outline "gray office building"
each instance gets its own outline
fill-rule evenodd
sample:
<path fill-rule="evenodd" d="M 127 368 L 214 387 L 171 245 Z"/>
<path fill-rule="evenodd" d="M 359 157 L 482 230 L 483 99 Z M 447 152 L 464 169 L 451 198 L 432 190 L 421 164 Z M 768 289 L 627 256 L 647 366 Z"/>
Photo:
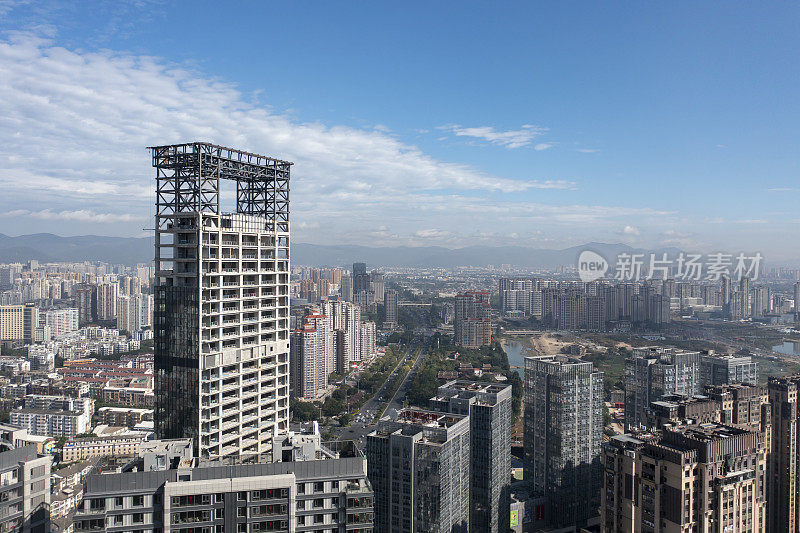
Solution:
<path fill-rule="evenodd" d="M 382 532 L 430 532 L 465 533 L 469 532 L 470 474 L 470 423 L 468 415 L 451 414 L 412 408 L 401 410 L 395 420 L 383 420 L 377 429 L 367 436 L 366 453 L 368 461 L 368 475 L 375 494 L 375 530 Z"/>
<path fill-rule="evenodd" d="M 470 499 L 470 531 L 475 532 L 506 532 L 509 523 L 511 455 L 510 442 L 511 438 L 512 396 L 512 386 L 468 381 L 451 381 L 439 387 L 437 395 L 428 402 L 432 410 L 468 415 L 470 419 L 471 490 Z"/>
<path fill-rule="evenodd" d="M 652 402 L 657 401 L 666 395 L 674 395 L 693 396 L 702 393 L 703 384 L 701 372 L 701 356 L 699 352 L 681 350 L 669 347 L 634 348 L 633 355 L 626 360 L 625 397 L 625 427 L 626 431 L 646 424 L 648 410 Z"/>
<path fill-rule="evenodd" d="M 83 500 L 74 517 L 75 532 L 122 532 L 134 530 L 146 533 L 191 532 L 195 533 L 306 532 L 312 531 L 369 533 L 373 531 L 372 491 L 366 476 L 366 461 L 362 453 L 350 442 L 338 452 L 325 447 L 315 440 L 302 436 L 296 446 L 283 442 L 279 462 L 243 463 L 236 459 L 200 460 L 187 467 L 184 460 L 137 462 L 137 470 L 86 476 Z M 284 456 L 295 460 L 282 461 Z M 150 455 L 159 455 L 150 450 Z"/>
<path fill-rule="evenodd" d="M 525 357 L 524 479 L 530 486 L 534 496 L 546 497 L 545 520 L 551 527 L 560 528 L 586 525 L 588 519 L 597 514 L 601 476 L 600 458 L 603 427 L 603 373 L 595 370 L 592 363 L 561 355 Z"/>
<path fill-rule="evenodd" d="M 758 363 L 749 356 L 719 355 L 711 353 L 706 353 L 701 356 L 701 378 L 702 384 L 707 386 L 741 383 L 754 385 L 758 384 Z"/>
<path fill-rule="evenodd" d="M 398 323 L 399 318 L 398 305 L 398 293 L 394 290 L 386 290 L 384 293 L 384 326 L 388 328 L 396 326 Z"/>
<path fill-rule="evenodd" d="M 353 293 L 357 294 L 363 291 L 369 291 L 370 287 L 370 277 L 367 272 L 366 263 L 353 263 L 352 280 Z"/>
<path fill-rule="evenodd" d="M 37 533 L 49 533 L 50 521 L 49 507 L 50 503 L 50 481 L 52 456 L 39 457 L 35 445 L 0 452 L 0 531 L 15 531 Z"/>

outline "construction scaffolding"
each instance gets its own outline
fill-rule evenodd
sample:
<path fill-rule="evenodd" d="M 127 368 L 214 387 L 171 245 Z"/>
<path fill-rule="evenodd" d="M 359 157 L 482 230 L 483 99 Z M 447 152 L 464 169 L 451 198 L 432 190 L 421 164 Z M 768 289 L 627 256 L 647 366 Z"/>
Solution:
<path fill-rule="evenodd" d="M 152 163 L 156 170 L 156 231 L 173 222 L 176 214 L 187 213 L 219 213 L 220 199 L 220 179 L 236 181 L 237 187 L 236 213 L 260 216 L 275 224 L 275 231 L 288 231 L 289 211 L 289 183 L 291 162 L 281 160 L 203 142 L 148 147 L 152 154 Z"/>

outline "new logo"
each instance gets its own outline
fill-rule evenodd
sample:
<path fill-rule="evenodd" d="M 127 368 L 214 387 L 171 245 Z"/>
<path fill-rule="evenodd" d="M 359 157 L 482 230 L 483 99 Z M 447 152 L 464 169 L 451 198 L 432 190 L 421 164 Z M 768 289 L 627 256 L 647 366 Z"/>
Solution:
<path fill-rule="evenodd" d="M 608 269 L 608 263 L 602 256 L 595 252 L 590 250 L 584 250 L 580 255 L 578 259 L 578 270 L 579 278 L 584 282 L 589 282 L 594 281 L 604 276 Z"/>

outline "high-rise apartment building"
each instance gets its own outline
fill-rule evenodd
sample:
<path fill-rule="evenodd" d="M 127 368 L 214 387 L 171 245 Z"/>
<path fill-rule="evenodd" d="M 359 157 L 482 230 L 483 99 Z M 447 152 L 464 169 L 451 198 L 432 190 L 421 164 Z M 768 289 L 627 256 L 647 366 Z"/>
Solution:
<path fill-rule="evenodd" d="M 761 387 L 747 384 L 734 383 L 730 384 L 706 386 L 704 394 L 719 404 L 720 414 L 720 422 L 724 424 L 746 427 L 754 431 L 761 431 L 764 435 L 764 441 L 769 451 L 772 442 L 771 433 L 771 407 L 767 390 Z"/>
<path fill-rule="evenodd" d="M 132 296 L 125 295 L 117 297 L 117 328 L 122 331 L 126 331 L 130 333 L 134 333 L 152 325 L 152 321 L 154 301 L 153 295 L 140 293 Z"/>
<path fill-rule="evenodd" d="M 722 385 L 732 383 L 745 383 L 754 385 L 758 383 L 758 363 L 749 356 L 721 355 L 710 353 L 701 354 L 701 381 L 703 385 Z"/>
<path fill-rule="evenodd" d="M 352 271 L 352 285 L 354 294 L 357 294 L 363 291 L 370 291 L 370 278 L 365 263 L 354 263 Z"/>
<path fill-rule="evenodd" d="M 377 335 L 376 330 L 376 324 L 373 322 L 366 321 L 361 323 L 359 346 L 361 351 L 360 360 L 367 360 L 373 357 L 376 353 L 376 339 Z"/>
<path fill-rule="evenodd" d="M 750 290 L 751 298 L 751 317 L 762 317 L 772 312 L 772 296 L 770 288 L 766 286 L 758 286 Z"/>
<path fill-rule="evenodd" d="M 508 385 L 491 384 L 466 381 L 452 381 L 440 386 L 436 396 L 429 401 L 430 408 L 437 411 L 468 415 L 470 420 L 470 469 L 471 475 L 470 502 L 470 530 L 474 532 L 505 532 L 509 523 L 511 452 L 511 415 L 512 387 Z"/>
<path fill-rule="evenodd" d="M 391 328 L 397 326 L 399 317 L 398 300 L 398 293 L 394 290 L 386 290 L 384 293 L 384 327 Z"/>
<path fill-rule="evenodd" d="M 600 476 L 601 471 L 600 460 L 603 426 L 603 373 L 595 370 L 592 363 L 565 356 L 525 357 L 524 398 L 524 478 L 536 496 L 546 497 L 546 521 L 553 527 L 583 526 L 596 513 L 599 502 Z"/>
<path fill-rule="evenodd" d="M 19 305 L 0 305 L 0 341 L 21 341 L 25 344 L 29 344 L 33 342 L 35 330 L 38 325 L 38 309 L 32 304 L 21 304 Z"/>
<path fill-rule="evenodd" d="M 800 386 L 800 375 L 769 379 L 767 387 L 771 409 L 772 444 L 768 480 L 769 491 L 767 495 L 769 514 L 768 530 L 776 532 L 781 531 L 789 532 L 796 531 L 800 522 L 798 505 L 800 504 L 800 485 L 799 481 L 797 436 L 798 428 L 798 390 Z"/>
<path fill-rule="evenodd" d="M 156 177 L 155 325 L 154 330 L 156 387 L 155 428 L 159 439 L 192 438 L 197 456 L 208 457 L 264 453 L 270 448 L 273 435 L 288 428 L 289 412 L 289 179 L 291 163 L 237 150 L 200 142 L 151 148 Z M 220 179 L 236 182 L 235 212 L 223 213 L 220 207 Z"/>
<path fill-rule="evenodd" d="M 330 341 L 330 332 L 323 328 L 318 329 L 312 322 L 307 322 L 299 328 L 292 332 L 290 351 L 291 369 L 290 373 L 291 381 L 291 397 L 309 400 L 315 399 L 325 392 L 328 382 L 328 371 L 326 358 L 326 346 Z"/>
<path fill-rule="evenodd" d="M 702 392 L 701 366 L 700 352 L 687 351 L 666 347 L 634 348 L 633 355 L 626 360 L 625 397 L 625 424 L 626 430 L 644 425 L 647 418 L 646 413 L 652 401 L 660 400 L 663 396 L 674 394 L 692 396 Z"/>
<path fill-rule="evenodd" d="M 79 324 L 82 326 L 92 323 L 97 317 L 96 286 L 89 284 L 82 284 L 74 286 L 72 294 L 75 301 L 75 305 L 79 311 Z"/>
<path fill-rule="evenodd" d="M 321 305 L 323 314 L 330 318 L 332 330 L 336 336 L 334 343 L 334 349 L 335 371 L 340 372 L 345 372 L 349 370 L 351 364 L 361 360 L 360 340 L 361 320 L 361 311 L 359 307 L 336 297 L 324 299 Z"/>
<path fill-rule="evenodd" d="M 340 283 L 340 294 L 345 301 L 352 302 L 354 297 L 352 279 L 350 276 L 342 276 Z"/>
<path fill-rule="evenodd" d="M 454 344 L 468 348 L 478 348 L 491 343 L 491 325 L 489 295 L 488 291 L 471 291 L 459 294 L 455 297 Z"/>
<path fill-rule="evenodd" d="M 703 531 L 717 533 L 734 532 L 753 533 L 767 531 L 767 448 L 760 433 L 736 427 L 710 423 L 667 428 L 660 437 L 643 440 L 629 435 L 612 437 L 603 452 L 603 481 L 601 516 L 601 528 L 604 533 L 621 533 L 648 532 L 655 533 Z"/>
<path fill-rule="evenodd" d="M 117 282 L 107 282 L 98 284 L 97 291 L 97 316 L 99 320 L 114 320 L 117 316 L 117 299 L 119 295 L 119 286 Z"/>
<path fill-rule="evenodd" d="M 375 531 L 399 533 L 410 532 L 435 531 L 453 533 L 465 533 L 469 532 L 470 508 L 470 423 L 468 415 L 458 415 L 411 408 L 400 411 L 396 420 L 383 420 L 377 429 L 367 436 L 366 450 L 368 475 L 374 491 Z"/>
<path fill-rule="evenodd" d="M 730 303 L 732 293 L 732 289 L 731 280 L 729 276 L 722 276 L 720 281 L 721 285 L 721 298 L 723 306 L 728 306 Z"/>
<path fill-rule="evenodd" d="M 800 313 L 800 282 L 796 282 L 794 286 L 794 307 L 795 313 Z"/>
<path fill-rule="evenodd" d="M 372 271 L 370 277 L 371 279 L 370 283 L 371 289 L 375 296 L 375 301 L 379 302 L 384 300 L 385 286 L 385 281 L 383 273 L 376 271 Z"/>
<path fill-rule="evenodd" d="M 56 338 L 79 329 L 79 311 L 75 308 L 65 308 L 61 309 L 52 309 L 40 310 L 39 317 L 39 327 L 46 328 L 49 333 L 49 338 Z"/>

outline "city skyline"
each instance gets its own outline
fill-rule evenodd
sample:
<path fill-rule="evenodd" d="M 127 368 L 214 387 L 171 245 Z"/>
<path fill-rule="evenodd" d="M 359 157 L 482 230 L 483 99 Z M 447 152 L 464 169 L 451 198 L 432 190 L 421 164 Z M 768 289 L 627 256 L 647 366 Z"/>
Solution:
<path fill-rule="evenodd" d="M 1 112 L 0 178 L 9 199 L 0 215 L 5 234 L 58 230 L 61 234 L 101 233 L 132 236 L 152 225 L 152 194 L 145 145 L 194 137 L 261 153 L 279 153 L 298 164 L 293 193 L 295 242 L 465 246 L 495 244 L 557 249 L 593 241 L 625 243 L 642 247 L 674 246 L 692 251 L 761 252 L 770 261 L 797 260 L 796 165 L 792 131 L 798 112 L 795 47 L 798 11 L 789 7 L 649 6 L 632 13 L 623 6 L 567 8 L 509 7 L 487 13 L 478 5 L 429 7 L 425 17 L 384 7 L 304 10 L 302 6 L 253 7 L 252 21 L 267 18 L 292 22 L 264 33 L 230 11 L 216 13 L 225 46 L 195 37 L 198 20 L 177 6 L 129 4 L 94 10 L 48 2 L 0 4 L 0 96 L 7 104 Z M 415 39 L 401 39 L 408 23 L 418 26 Z M 310 46 L 313 36 L 330 47 Z M 230 62 L 231 53 L 249 60 Z"/>

